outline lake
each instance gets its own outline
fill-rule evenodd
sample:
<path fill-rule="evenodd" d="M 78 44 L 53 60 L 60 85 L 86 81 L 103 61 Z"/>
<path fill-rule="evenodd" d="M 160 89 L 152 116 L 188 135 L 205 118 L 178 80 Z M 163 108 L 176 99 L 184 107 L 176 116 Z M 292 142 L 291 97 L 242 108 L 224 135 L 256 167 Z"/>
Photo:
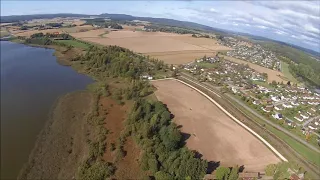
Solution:
<path fill-rule="evenodd" d="M 52 106 L 57 98 L 67 93 L 78 90 L 83 90 L 89 84 L 93 82 L 92 79 L 82 74 L 79 74 L 70 67 L 59 65 L 56 61 L 56 57 L 53 56 L 54 50 L 50 49 L 30 47 L 25 45 L 4 41 L 0 41 L 1 45 L 1 179 L 8 179 L 16 178 L 24 163 L 28 161 L 29 155 L 35 144 L 37 136 L 45 124 Z"/>

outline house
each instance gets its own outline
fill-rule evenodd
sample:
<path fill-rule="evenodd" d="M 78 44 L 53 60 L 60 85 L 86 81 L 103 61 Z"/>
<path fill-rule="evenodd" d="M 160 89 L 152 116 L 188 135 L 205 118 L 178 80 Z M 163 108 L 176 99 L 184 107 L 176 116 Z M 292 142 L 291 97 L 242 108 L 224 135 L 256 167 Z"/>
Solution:
<path fill-rule="evenodd" d="M 297 121 L 302 122 L 304 120 L 298 117 L 294 117 L 294 119 L 299 120 Z"/>
<path fill-rule="evenodd" d="M 295 127 L 296 127 L 296 124 L 292 121 L 288 119 L 286 119 L 286 121 L 284 122 L 286 122 L 288 126 Z"/>
<path fill-rule="evenodd" d="M 151 80 L 153 79 L 153 77 L 149 75 L 145 75 L 141 76 L 142 79 L 146 79 Z"/>
<path fill-rule="evenodd" d="M 274 109 L 278 111 L 284 110 L 279 106 L 275 106 Z"/>
<path fill-rule="evenodd" d="M 238 91 L 236 87 L 232 87 L 231 90 L 234 92 L 232 93 L 237 93 Z"/>
<path fill-rule="evenodd" d="M 284 104 L 281 105 L 285 108 L 293 108 L 293 106 L 289 104 L 289 105 L 284 103 Z"/>
<path fill-rule="evenodd" d="M 265 112 L 269 112 L 271 111 L 266 109 L 268 108 L 263 107 L 260 108 Z"/>
<path fill-rule="evenodd" d="M 259 100 L 255 100 L 254 102 L 253 100 L 253 104 L 258 105 L 260 104 L 260 101 Z"/>
<path fill-rule="evenodd" d="M 308 127 L 313 130 L 314 130 L 318 129 L 313 127 L 314 126 L 309 125 Z"/>
<path fill-rule="evenodd" d="M 283 118 L 282 114 L 278 113 L 271 115 L 276 119 L 281 120 Z"/>
<path fill-rule="evenodd" d="M 270 99 L 275 102 L 281 101 L 280 100 L 278 97 L 274 96 Z"/>
<path fill-rule="evenodd" d="M 293 102 L 292 100 L 291 104 L 294 106 L 296 106 L 301 105 L 297 102 Z"/>
<path fill-rule="evenodd" d="M 300 114 L 300 116 L 304 119 L 308 119 L 309 117 L 309 116 L 304 114 Z"/>

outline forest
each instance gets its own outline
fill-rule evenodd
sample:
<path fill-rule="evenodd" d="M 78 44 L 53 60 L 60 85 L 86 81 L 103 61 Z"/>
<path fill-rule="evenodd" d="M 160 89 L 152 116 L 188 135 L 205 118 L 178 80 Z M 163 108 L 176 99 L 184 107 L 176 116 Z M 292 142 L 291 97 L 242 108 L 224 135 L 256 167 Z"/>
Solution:
<path fill-rule="evenodd" d="M 298 49 L 281 44 L 273 42 L 261 42 L 263 43 L 259 43 L 264 47 L 269 49 L 277 54 L 281 60 L 286 62 L 290 64 L 289 69 L 292 74 L 301 81 L 306 81 L 309 85 L 313 86 L 320 87 L 320 75 L 316 72 L 320 72 L 320 62 L 316 60 L 309 54 Z"/>
<path fill-rule="evenodd" d="M 90 25 L 94 26 L 94 25 L 107 28 L 119 29 L 123 29 L 123 27 L 116 22 L 115 21 L 107 20 L 103 18 L 97 18 L 93 19 L 83 19 L 87 22 L 83 24 L 86 25 Z"/>
<path fill-rule="evenodd" d="M 172 27 L 168 26 L 158 25 L 152 24 L 154 25 L 147 25 L 143 27 L 147 30 L 145 31 L 157 32 L 155 31 L 166 32 L 181 34 L 196 34 L 198 33 L 193 30 L 177 27 Z"/>

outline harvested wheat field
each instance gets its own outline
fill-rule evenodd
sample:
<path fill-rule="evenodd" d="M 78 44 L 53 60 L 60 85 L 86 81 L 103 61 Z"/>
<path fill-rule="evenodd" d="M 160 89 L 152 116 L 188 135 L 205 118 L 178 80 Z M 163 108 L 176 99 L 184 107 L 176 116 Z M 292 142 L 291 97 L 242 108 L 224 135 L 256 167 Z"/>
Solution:
<path fill-rule="evenodd" d="M 203 157 L 209 161 L 220 161 L 220 164 L 224 166 L 244 165 L 244 171 L 250 171 L 252 172 L 263 171 L 266 165 L 281 162 L 266 146 L 255 137 L 240 126 L 225 114 L 201 94 L 187 86 L 175 80 L 163 80 L 161 81 L 153 81 L 152 84 L 158 89 L 155 93 L 158 99 L 167 105 L 172 114 L 174 114 L 174 122 L 178 125 L 182 126 L 181 131 L 190 135 L 186 142 L 186 144 L 189 149 L 198 151 Z"/>
<path fill-rule="evenodd" d="M 165 63 L 172 64 L 180 64 L 187 63 L 196 59 L 213 53 L 217 51 L 221 51 L 230 50 L 230 48 L 217 44 L 216 40 L 212 39 L 202 38 L 193 38 L 190 34 L 186 35 L 175 34 L 173 33 L 155 32 L 133 31 L 129 29 L 123 29 L 125 30 L 112 31 L 107 34 L 103 36 L 105 38 L 98 37 L 96 32 L 92 31 L 76 33 L 72 35 L 85 41 L 96 43 L 104 45 L 115 45 L 127 48 L 138 53 L 142 53 L 164 61 Z"/>
<path fill-rule="evenodd" d="M 224 56 L 225 59 L 241 64 L 248 64 L 250 68 L 254 69 L 255 70 L 260 73 L 267 73 L 268 75 L 268 82 L 271 83 L 274 79 L 277 82 L 282 82 L 286 83 L 287 82 L 280 77 L 285 75 L 281 72 L 264 67 L 261 66 L 253 63 L 235 58 L 227 56 Z"/>
<path fill-rule="evenodd" d="M 52 33 L 56 32 L 63 33 L 74 33 L 82 31 L 88 31 L 93 29 L 93 27 L 89 25 L 86 25 L 82 26 L 78 26 L 67 28 L 52 29 L 40 30 L 20 30 L 14 27 L 10 28 L 9 29 L 9 30 L 13 35 L 18 36 L 23 36 L 28 37 L 32 35 L 33 34 L 37 33 L 41 33 L 41 32 L 45 34 L 48 33 Z"/>

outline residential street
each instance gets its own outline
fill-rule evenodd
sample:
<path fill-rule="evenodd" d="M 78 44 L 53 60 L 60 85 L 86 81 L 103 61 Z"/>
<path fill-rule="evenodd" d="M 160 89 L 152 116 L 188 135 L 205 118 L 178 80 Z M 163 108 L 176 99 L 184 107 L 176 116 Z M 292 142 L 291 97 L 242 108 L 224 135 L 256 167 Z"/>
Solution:
<path fill-rule="evenodd" d="M 241 105 L 242 106 L 247 110 L 254 114 L 256 116 L 264 121 L 270 125 L 278 129 L 295 139 L 301 143 L 305 145 L 311 149 L 315 150 L 316 152 L 320 153 L 320 152 L 319 148 L 317 148 L 308 143 L 296 135 L 287 130 L 286 129 L 267 119 L 255 111 L 253 110 L 245 104 L 239 100 L 234 97 L 230 95 L 226 94 L 226 95 L 234 101 Z"/>
<path fill-rule="evenodd" d="M 317 148 L 308 143 L 302 139 L 298 136 L 292 133 L 284 128 L 273 122 L 267 119 L 255 111 L 239 100 L 230 95 L 226 94 L 224 95 L 228 96 L 231 99 L 239 104 L 256 116 L 264 121 L 270 125 L 290 136 L 301 143 L 319 153 L 320 153 L 320 152 L 319 148 Z M 216 94 L 218 93 L 214 91 L 217 89 L 213 86 L 207 83 L 200 83 L 191 76 L 185 73 L 181 73 L 181 76 L 186 79 L 195 83 L 205 85 L 207 90 L 208 90 Z"/>

